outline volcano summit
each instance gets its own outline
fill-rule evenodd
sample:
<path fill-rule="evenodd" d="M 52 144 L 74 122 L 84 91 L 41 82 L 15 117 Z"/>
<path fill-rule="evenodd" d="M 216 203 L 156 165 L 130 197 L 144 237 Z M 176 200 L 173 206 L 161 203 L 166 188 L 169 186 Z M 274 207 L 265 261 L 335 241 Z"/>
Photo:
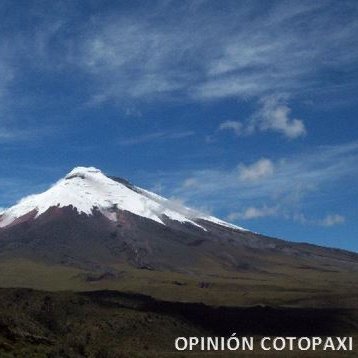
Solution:
<path fill-rule="evenodd" d="M 243 229 L 227 223 L 213 217 L 201 216 L 193 210 L 182 207 L 160 196 L 134 186 L 124 179 L 107 177 L 99 170 L 95 168 L 76 167 L 62 179 L 44 193 L 27 197 L 3 213 L 0 220 L 0 227 L 5 227 L 18 222 L 31 213 L 30 217 L 37 218 L 52 207 L 64 208 L 71 207 L 79 214 L 93 215 L 96 210 L 112 221 L 118 221 L 118 212 L 129 212 L 135 215 L 155 221 L 164 225 L 166 219 L 206 229 L 195 222 L 195 220 L 205 220 L 226 226 L 243 230 Z"/>

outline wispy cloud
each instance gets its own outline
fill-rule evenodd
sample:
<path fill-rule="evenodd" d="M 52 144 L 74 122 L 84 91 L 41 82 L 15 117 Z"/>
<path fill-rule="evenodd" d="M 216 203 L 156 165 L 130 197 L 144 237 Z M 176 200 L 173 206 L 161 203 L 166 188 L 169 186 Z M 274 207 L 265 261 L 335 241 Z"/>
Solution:
<path fill-rule="evenodd" d="M 233 212 L 228 215 L 227 218 L 230 221 L 235 221 L 239 219 L 249 220 L 261 218 L 265 217 L 269 217 L 277 215 L 278 209 L 278 207 L 267 207 L 269 206 L 255 207 L 252 206 L 247 208 L 242 212 Z"/>
<path fill-rule="evenodd" d="M 184 180 L 183 185 L 182 183 L 183 188 L 196 188 L 194 187 L 200 186 L 200 182 L 195 178 L 188 178 Z"/>
<path fill-rule="evenodd" d="M 6 128 L 1 128 L 0 126 L 0 142 L 7 141 L 13 139 L 15 136 L 16 138 L 16 133 L 10 131 Z"/>
<path fill-rule="evenodd" d="M 222 129 L 231 129 L 237 132 L 276 131 L 290 138 L 297 138 L 305 133 L 305 126 L 301 119 L 290 116 L 291 106 L 281 101 L 268 100 L 270 95 L 279 96 L 283 93 L 293 97 L 312 91 L 323 92 L 337 86 L 341 90 L 357 83 L 354 76 L 339 76 L 332 78 L 328 73 L 348 74 L 358 61 L 358 26 L 356 21 L 357 7 L 349 2 L 344 2 L 345 17 L 336 16 L 336 6 L 331 2 L 267 2 L 229 2 L 222 11 L 217 11 L 215 2 L 182 2 L 179 6 L 167 1 L 154 1 L 149 5 L 138 9 L 122 11 L 121 5 L 114 6 L 110 12 L 105 9 L 99 13 L 79 14 L 79 9 L 69 2 L 59 2 L 54 13 L 47 16 L 42 5 L 31 4 L 20 9 L 32 25 L 14 33 L 0 48 L 0 99 L 5 98 L 16 105 L 31 92 L 24 84 L 30 73 L 39 73 L 37 86 L 43 90 L 53 77 L 60 76 L 73 79 L 72 85 L 62 89 L 62 94 L 86 104 L 99 105 L 108 102 L 120 104 L 125 114 L 136 116 L 142 114 L 136 104 L 163 101 L 213 101 L 232 97 L 252 101 L 260 108 L 254 115 L 250 126 L 245 125 L 244 131 L 236 121 L 223 122 Z M 36 103 L 35 95 L 31 100 Z"/>
<path fill-rule="evenodd" d="M 28 140 L 33 138 L 37 135 L 31 130 L 10 129 L 5 123 L 4 125 L 0 126 L 0 143 L 7 143 L 17 141 L 23 141 Z"/>
<path fill-rule="evenodd" d="M 305 214 L 301 213 L 296 213 L 291 216 L 293 220 L 302 224 L 312 225 L 316 225 L 326 227 L 330 227 L 338 225 L 345 223 L 346 219 L 343 215 L 337 214 L 327 214 L 325 217 L 317 219 L 318 218 L 308 218 Z"/>
<path fill-rule="evenodd" d="M 19 125 L 15 126 L 12 125 L 11 121 L 7 121 L 4 123 L 2 125 L 0 120 L 0 143 L 3 144 L 7 143 L 24 142 L 29 142 L 34 141 L 40 138 L 42 139 L 50 136 L 54 134 L 52 133 L 58 132 L 58 128 L 44 125 L 40 128 L 36 128 L 35 131 L 33 127 L 27 128 L 21 128 Z"/>
<path fill-rule="evenodd" d="M 257 181 L 272 175 L 274 172 L 274 166 L 271 160 L 263 158 L 254 163 L 249 165 L 241 164 L 239 166 L 239 179 L 242 181 L 246 182 Z"/>
<path fill-rule="evenodd" d="M 235 121 L 229 120 L 221 123 L 219 127 L 219 130 L 231 130 L 238 136 L 239 136 L 243 134 L 243 124 L 239 121 Z"/>
<path fill-rule="evenodd" d="M 14 76 L 13 74 L 13 70 L 9 63 L 5 60 L 6 56 L 5 55 L 7 48 L 0 45 L 0 79 L 1 77 L 0 86 L 0 143 L 6 141 L 14 139 L 18 134 L 8 128 L 7 111 L 7 106 L 8 88 Z"/>
<path fill-rule="evenodd" d="M 332 226 L 344 223 L 345 221 L 345 217 L 341 215 L 337 214 L 329 214 L 322 220 L 321 221 L 321 225 L 329 227 Z"/>
<path fill-rule="evenodd" d="M 192 131 L 181 131 L 177 132 L 157 132 L 145 134 L 138 136 L 131 137 L 123 139 L 120 139 L 118 142 L 120 145 L 127 146 L 143 144 L 155 141 L 168 140 L 172 140 L 181 139 L 193 136 L 195 133 Z"/>
<path fill-rule="evenodd" d="M 203 3 L 194 7 L 186 3 L 174 8 L 163 2 L 155 4 L 148 13 L 118 14 L 107 16 L 96 16 L 92 18 L 93 26 L 79 33 L 66 59 L 90 76 L 96 90 L 94 94 L 99 101 L 114 100 L 120 101 L 126 97 L 137 99 L 170 98 L 183 96 L 201 100 L 216 99 L 231 97 L 263 97 L 273 93 L 295 93 L 302 89 L 330 86 L 320 81 L 321 72 L 330 69 L 348 67 L 358 59 L 358 51 L 353 43 L 358 30 L 353 7 L 350 16 L 340 19 L 328 2 L 322 3 L 305 2 L 301 4 L 274 2 L 266 4 L 263 12 L 257 12 L 257 3 L 232 3 L 224 11 L 218 12 Z M 161 21 L 164 10 L 168 21 Z M 349 57 L 346 52 L 347 48 L 351 49 Z"/>
<path fill-rule="evenodd" d="M 252 220 L 264 218 L 273 217 L 281 218 L 285 220 L 290 220 L 305 225 L 321 226 L 329 228 L 338 225 L 345 224 L 346 219 L 343 215 L 337 214 L 328 214 L 322 218 L 309 217 L 305 214 L 301 212 L 293 212 L 290 208 L 284 207 L 280 207 L 279 205 L 271 206 L 264 205 L 259 207 L 251 206 L 241 211 L 237 212 L 230 212 L 226 217 L 227 220 L 231 222 L 241 220 Z"/>

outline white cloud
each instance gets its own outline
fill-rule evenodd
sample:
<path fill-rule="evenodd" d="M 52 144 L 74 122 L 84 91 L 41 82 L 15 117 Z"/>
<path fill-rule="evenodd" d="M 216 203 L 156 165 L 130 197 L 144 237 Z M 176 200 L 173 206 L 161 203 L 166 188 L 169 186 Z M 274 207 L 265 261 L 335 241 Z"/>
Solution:
<path fill-rule="evenodd" d="M 265 206 L 261 207 L 254 207 L 252 206 L 247 208 L 242 212 L 233 212 L 228 215 L 227 218 L 230 221 L 235 221 L 238 219 L 243 219 L 248 220 L 266 217 L 269 217 L 277 215 L 278 209 L 278 207 L 269 207 Z"/>
<path fill-rule="evenodd" d="M 137 108 L 133 107 L 135 106 L 132 106 L 125 108 L 124 112 L 126 116 L 131 117 L 133 117 L 138 118 L 143 116 L 142 112 Z"/>
<path fill-rule="evenodd" d="M 1 77 L 0 86 L 0 142 L 11 140 L 17 137 L 17 133 L 9 129 L 8 120 L 4 120 L 7 116 L 6 111 L 7 113 L 7 106 L 8 88 L 10 84 L 14 77 L 14 72 L 12 68 L 8 62 L 4 60 L 7 49 L 0 47 L 0 79 Z"/>
<path fill-rule="evenodd" d="M 261 107 L 254 115 L 250 121 L 248 128 L 249 132 L 257 130 L 264 131 L 274 131 L 279 132 L 290 138 L 296 138 L 305 134 L 306 130 L 303 120 L 290 117 L 291 110 L 278 96 L 270 96 L 262 99 L 261 102 Z"/>
<path fill-rule="evenodd" d="M 136 145 L 141 144 L 162 140 L 170 140 L 181 139 L 193 136 L 195 133 L 192 131 L 180 131 L 178 132 L 159 132 L 149 133 L 137 136 L 126 138 L 121 139 L 118 141 L 119 145 L 126 146 Z"/>
<path fill-rule="evenodd" d="M 329 214 L 324 217 L 324 218 L 320 219 L 310 218 L 305 215 L 306 214 L 300 213 L 294 213 L 292 217 L 293 220 L 302 224 L 316 225 L 320 226 L 329 227 L 337 225 L 342 224 L 346 221 L 345 217 L 339 214 Z"/>
<path fill-rule="evenodd" d="M 244 182 L 257 181 L 269 176 L 271 176 L 274 172 L 274 166 L 271 160 L 264 158 L 263 158 L 248 166 L 244 165 L 243 164 L 239 165 L 239 179 Z"/>
<path fill-rule="evenodd" d="M 93 96 L 93 103 L 100 103 L 110 100 L 122 102 L 128 98 L 135 99 L 159 99 L 184 88 L 190 84 L 190 75 L 182 65 L 184 53 L 195 51 L 196 42 L 194 36 L 190 41 L 189 34 L 184 28 L 180 34 L 169 28 L 164 29 L 151 22 L 150 16 L 138 18 L 133 14 L 126 17 L 119 16 L 113 20 L 94 18 L 96 24 L 94 32 L 85 33 L 78 46 L 78 50 L 74 51 L 72 58 L 81 70 L 85 70 L 95 82 L 97 89 Z"/>
<path fill-rule="evenodd" d="M 282 96 L 269 96 L 259 100 L 259 108 L 246 122 L 234 121 L 226 121 L 221 123 L 219 127 L 220 130 L 226 129 L 233 130 L 235 134 L 239 136 L 244 135 L 251 135 L 258 131 L 262 132 L 269 131 L 277 132 L 282 134 L 289 138 L 293 139 L 302 136 L 306 134 L 306 129 L 303 120 L 295 118 L 291 118 L 291 108 L 289 108 Z"/>
<path fill-rule="evenodd" d="M 320 225 L 328 227 L 344 223 L 345 221 L 345 217 L 341 215 L 337 214 L 330 214 L 320 221 Z"/>
<path fill-rule="evenodd" d="M 0 142 L 11 140 L 15 138 L 16 136 L 16 134 L 10 131 L 6 128 L 4 128 L 0 127 Z"/>
<path fill-rule="evenodd" d="M 221 123 L 219 127 L 220 130 L 232 130 L 236 133 L 234 134 L 238 135 L 238 136 L 242 134 L 242 128 L 243 126 L 241 122 L 239 121 L 225 121 Z"/>
<path fill-rule="evenodd" d="M 188 178 L 186 179 L 185 179 L 182 186 L 184 187 L 182 188 L 194 188 L 198 186 L 200 184 L 196 178 Z"/>
<path fill-rule="evenodd" d="M 57 128 L 48 126 L 44 126 L 41 128 L 39 128 L 34 131 L 33 128 L 26 128 L 22 129 L 18 128 L 19 126 L 14 127 L 14 126 L 7 122 L 6 124 L 0 125 L 0 143 L 8 143 L 22 141 L 31 141 L 36 140 L 40 138 L 42 139 L 46 136 L 52 135 Z"/>

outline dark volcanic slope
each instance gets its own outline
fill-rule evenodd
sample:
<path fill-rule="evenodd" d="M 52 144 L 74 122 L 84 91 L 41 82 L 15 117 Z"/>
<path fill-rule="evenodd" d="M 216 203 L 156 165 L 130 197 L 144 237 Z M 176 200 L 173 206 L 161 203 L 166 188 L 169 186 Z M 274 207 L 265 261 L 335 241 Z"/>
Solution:
<path fill-rule="evenodd" d="M 207 227 L 207 232 L 190 224 L 180 223 L 166 219 L 166 226 L 145 218 L 126 212 L 118 212 L 118 222 L 113 222 L 98 212 L 92 216 L 80 215 L 71 207 L 64 208 L 52 208 L 35 220 L 31 219 L 0 230 L 0 259 L 19 257 L 55 264 L 68 264 L 87 269 L 107 268 L 117 264 L 128 263 L 134 267 L 188 273 L 192 272 L 205 274 L 209 264 L 215 269 L 221 269 L 226 271 L 257 272 L 269 272 L 274 273 L 286 265 L 285 269 L 313 269 L 330 272 L 339 270 L 356 272 L 358 268 L 358 255 L 347 251 L 332 249 L 306 244 L 291 243 L 202 221 L 203 226 Z"/>

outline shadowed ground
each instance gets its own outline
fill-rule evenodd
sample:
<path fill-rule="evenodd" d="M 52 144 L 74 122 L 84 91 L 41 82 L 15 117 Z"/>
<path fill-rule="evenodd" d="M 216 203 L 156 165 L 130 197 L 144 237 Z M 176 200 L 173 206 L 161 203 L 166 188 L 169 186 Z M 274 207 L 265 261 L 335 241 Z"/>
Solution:
<path fill-rule="evenodd" d="M 132 357 L 183 356 L 188 355 L 174 351 L 174 339 L 179 336 L 229 336 L 234 332 L 241 336 L 255 336 L 258 341 L 261 336 L 358 336 L 358 310 L 347 309 L 319 308 L 313 309 L 301 308 L 245 307 L 212 307 L 202 304 L 169 302 L 159 301 L 147 296 L 127 294 L 111 291 L 72 293 L 68 292 L 54 293 L 22 289 L 0 289 L 0 357 Z M 323 353 L 291 352 L 292 356 L 322 356 Z M 260 353 L 266 356 L 278 356 L 279 352 L 269 353 Z M 245 356 L 255 356 L 259 352 L 245 352 Z M 290 356 L 290 352 L 284 351 L 280 356 Z M 355 356 L 356 352 L 347 352 L 348 356 Z M 346 356 L 336 352 L 337 357 Z M 194 357 L 199 352 L 191 352 Z M 335 356 L 328 352 L 326 356 Z M 202 353 L 203 357 L 209 353 Z"/>

